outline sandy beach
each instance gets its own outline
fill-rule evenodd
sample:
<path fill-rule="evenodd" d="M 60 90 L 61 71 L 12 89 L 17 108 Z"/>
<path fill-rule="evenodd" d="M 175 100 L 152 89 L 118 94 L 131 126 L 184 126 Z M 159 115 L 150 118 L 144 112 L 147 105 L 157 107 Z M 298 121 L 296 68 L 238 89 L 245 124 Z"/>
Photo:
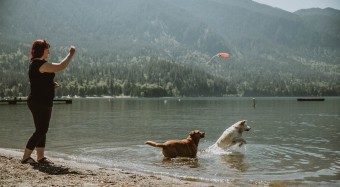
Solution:
<path fill-rule="evenodd" d="M 57 158 L 53 158 L 54 164 L 49 165 L 43 164 L 37 164 L 33 165 L 27 164 L 21 164 L 20 161 L 22 153 L 18 151 L 9 150 L 0 148 L 0 186 L 182 186 L 186 187 L 201 186 L 226 186 L 221 184 L 199 182 L 193 181 L 187 181 L 176 178 L 166 177 L 168 176 L 152 175 L 148 174 L 131 172 L 118 169 L 113 169 L 103 168 L 93 165 L 61 160 Z"/>

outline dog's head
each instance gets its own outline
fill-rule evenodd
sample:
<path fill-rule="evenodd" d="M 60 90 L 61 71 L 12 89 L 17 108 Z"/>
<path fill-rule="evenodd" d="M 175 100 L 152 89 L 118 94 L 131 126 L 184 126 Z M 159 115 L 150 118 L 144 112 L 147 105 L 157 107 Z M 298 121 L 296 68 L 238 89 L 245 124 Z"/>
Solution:
<path fill-rule="evenodd" d="M 238 131 L 240 133 L 245 132 L 243 131 L 248 131 L 252 128 L 250 127 L 246 124 L 246 120 L 241 120 L 243 121 L 240 121 L 233 125 Z"/>
<path fill-rule="evenodd" d="M 191 131 L 189 134 L 189 137 L 187 138 L 190 138 L 195 141 L 195 142 L 198 146 L 198 143 L 200 139 L 205 137 L 205 132 L 204 132 L 197 130 L 193 130 L 195 131 Z"/>
<path fill-rule="evenodd" d="M 189 134 L 190 137 L 192 138 L 196 138 L 201 139 L 199 138 L 204 138 L 205 134 L 205 132 L 202 132 L 198 130 L 193 130 L 195 131 L 191 131 Z"/>

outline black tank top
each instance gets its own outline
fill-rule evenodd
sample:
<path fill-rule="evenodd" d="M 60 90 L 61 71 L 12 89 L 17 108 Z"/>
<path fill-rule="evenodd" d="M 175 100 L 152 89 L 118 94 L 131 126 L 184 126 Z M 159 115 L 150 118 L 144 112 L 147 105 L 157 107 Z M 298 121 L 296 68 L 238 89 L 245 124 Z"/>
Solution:
<path fill-rule="evenodd" d="M 55 73 L 42 73 L 38 70 L 43 64 L 47 62 L 46 60 L 39 60 L 35 59 L 37 60 L 32 60 L 29 66 L 29 75 L 30 85 L 31 91 L 28 100 L 31 101 L 47 106 L 53 106 L 53 101 L 55 94 L 54 85 L 54 81 Z"/>

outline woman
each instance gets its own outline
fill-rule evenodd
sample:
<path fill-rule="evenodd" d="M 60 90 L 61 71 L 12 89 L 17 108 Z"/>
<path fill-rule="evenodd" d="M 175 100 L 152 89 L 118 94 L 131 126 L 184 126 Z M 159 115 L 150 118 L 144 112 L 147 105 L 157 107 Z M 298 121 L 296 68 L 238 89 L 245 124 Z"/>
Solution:
<path fill-rule="evenodd" d="M 28 163 L 32 164 L 37 163 L 31 156 L 34 149 L 36 150 L 36 154 L 38 163 L 46 163 L 50 164 L 52 162 L 44 156 L 45 145 L 46 139 L 46 134 L 48 130 L 52 109 L 53 103 L 53 99 L 55 94 L 54 91 L 55 88 L 59 87 L 58 83 L 54 82 L 55 73 L 63 70 L 67 67 L 71 60 L 75 52 L 75 48 L 71 47 L 67 56 L 59 63 L 48 63 L 46 60 L 49 54 L 49 50 L 50 46 L 45 40 L 37 40 L 33 42 L 31 50 L 31 58 L 29 68 L 29 75 L 31 91 L 30 95 L 28 97 L 28 106 L 32 114 L 35 126 L 35 131 L 29 139 L 27 143 L 21 163 Z"/>

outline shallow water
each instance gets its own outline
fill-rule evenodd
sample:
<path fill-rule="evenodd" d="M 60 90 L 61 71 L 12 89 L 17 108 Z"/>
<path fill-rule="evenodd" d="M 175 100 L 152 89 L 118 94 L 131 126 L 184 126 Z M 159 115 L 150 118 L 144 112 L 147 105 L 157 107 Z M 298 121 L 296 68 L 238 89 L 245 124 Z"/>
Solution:
<path fill-rule="evenodd" d="M 47 154 L 70 160 L 88 163 L 93 163 L 106 167 L 111 167 L 143 172 L 155 173 L 183 178 L 190 180 L 219 181 L 241 184 L 266 184 L 277 181 L 282 181 L 286 184 L 299 184 L 323 186 L 340 186 L 340 180 L 340 98 L 328 98 L 323 102 L 297 102 L 295 98 L 256 98 L 256 108 L 252 108 L 252 98 L 179 98 L 143 99 L 112 99 L 75 99 L 72 104 L 55 104 L 48 134 Z M 25 145 L 26 141 L 33 131 L 32 117 L 26 105 L 22 104 L 16 105 L 0 104 L 0 147 L 16 149 L 22 149 Z M 161 150 L 144 144 L 146 140 L 162 142 L 171 139 L 181 139 L 187 137 L 188 132 L 196 129 L 204 131 L 207 136 L 200 141 L 197 159 L 187 159 L 183 158 L 168 160 L 162 159 Z M 247 139 L 247 145 L 240 147 L 236 146 L 229 150 L 222 150 L 212 146 L 225 129 L 241 119 L 248 119 L 248 125 L 252 127 L 251 131 L 243 133 L 243 138 Z"/>

